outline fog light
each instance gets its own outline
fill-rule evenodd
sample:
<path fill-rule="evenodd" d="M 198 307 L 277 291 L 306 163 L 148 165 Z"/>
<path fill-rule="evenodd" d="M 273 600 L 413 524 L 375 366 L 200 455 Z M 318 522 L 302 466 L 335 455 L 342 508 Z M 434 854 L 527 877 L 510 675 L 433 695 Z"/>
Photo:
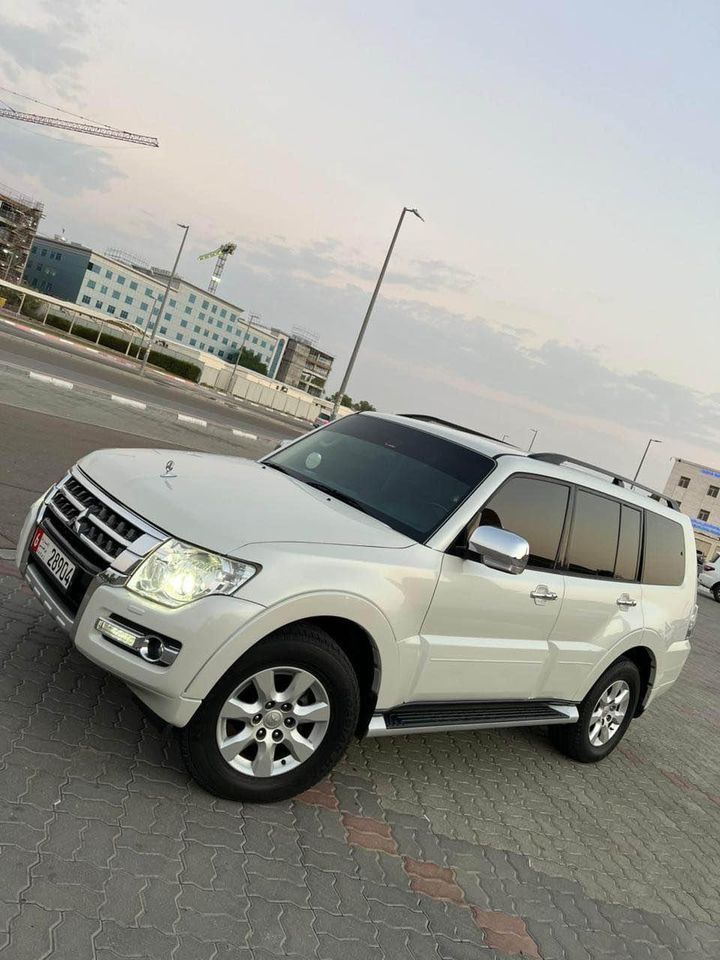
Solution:
<path fill-rule="evenodd" d="M 141 635 L 118 624 L 107 620 L 103 618 L 98 618 L 95 625 L 96 629 L 105 637 L 132 648 Z"/>

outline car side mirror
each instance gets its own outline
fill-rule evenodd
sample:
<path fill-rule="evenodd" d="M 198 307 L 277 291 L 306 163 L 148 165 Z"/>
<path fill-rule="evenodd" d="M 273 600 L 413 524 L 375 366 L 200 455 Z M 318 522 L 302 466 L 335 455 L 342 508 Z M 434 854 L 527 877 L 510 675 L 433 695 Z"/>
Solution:
<path fill-rule="evenodd" d="M 479 526 L 469 535 L 468 548 L 471 553 L 479 555 L 483 563 L 489 567 L 514 575 L 521 574 L 526 568 L 529 557 L 529 543 L 523 538 L 511 532 L 492 526 Z"/>

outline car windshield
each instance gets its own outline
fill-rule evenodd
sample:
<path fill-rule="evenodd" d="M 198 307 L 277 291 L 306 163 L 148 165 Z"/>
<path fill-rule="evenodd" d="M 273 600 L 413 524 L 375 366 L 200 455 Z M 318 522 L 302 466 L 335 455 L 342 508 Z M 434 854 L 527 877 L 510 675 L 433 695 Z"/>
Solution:
<path fill-rule="evenodd" d="M 404 424 L 366 415 L 354 415 L 342 419 L 273 454 L 265 463 L 343 500 L 415 540 L 423 542 L 447 519 L 494 467 L 492 459 L 464 446 Z"/>

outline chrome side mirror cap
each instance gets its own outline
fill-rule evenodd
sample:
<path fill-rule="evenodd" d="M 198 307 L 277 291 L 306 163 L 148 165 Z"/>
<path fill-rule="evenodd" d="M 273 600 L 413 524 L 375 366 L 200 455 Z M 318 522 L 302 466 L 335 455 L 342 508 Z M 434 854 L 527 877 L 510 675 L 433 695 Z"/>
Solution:
<path fill-rule="evenodd" d="M 529 543 L 523 538 L 511 532 L 492 526 L 478 526 L 470 536 L 468 544 L 469 551 L 480 556 L 486 566 L 514 575 L 521 574 L 526 568 L 529 557 Z"/>

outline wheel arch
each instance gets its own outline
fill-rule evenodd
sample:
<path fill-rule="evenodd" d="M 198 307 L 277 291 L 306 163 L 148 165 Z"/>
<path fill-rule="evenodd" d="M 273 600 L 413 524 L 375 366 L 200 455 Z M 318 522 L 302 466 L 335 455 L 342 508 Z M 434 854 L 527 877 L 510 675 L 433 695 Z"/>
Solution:
<path fill-rule="evenodd" d="M 651 648 L 643 644 L 629 644 L 623 650 L 614 649 L 599 663 L 585 682 L 583 688 L 575 699 L 580 703 L 597 681 L 604 673 L 620 660 L 627 659 L 634 663 L 639 671 L 641 679 L 641 688 L 634 716 L 640 716 L 644 711 L 650 696 L 657 672 L 657 656 Z"/>
<path fill-rule="evenodd" d="M 399 665 L 398 645 L 389 623 L 380 610 L 362 599 L 344 595 L 314 595 L 272 608 L 268 608 L 241 628 L 203 664 L 185 690 L 185 696 L 203 699 L 227 671 L 252 648 L 278 630 L 301 623 L 313 625 L 325 631 L 340 647 L 348 657 L 358 677 L 362 700 L 358 729 L 360 736 L 364 732 L 376 705 L 381 683 L 391 698 L 397 695 L 394 688 L 402 685 L 403 677 Z"/>

